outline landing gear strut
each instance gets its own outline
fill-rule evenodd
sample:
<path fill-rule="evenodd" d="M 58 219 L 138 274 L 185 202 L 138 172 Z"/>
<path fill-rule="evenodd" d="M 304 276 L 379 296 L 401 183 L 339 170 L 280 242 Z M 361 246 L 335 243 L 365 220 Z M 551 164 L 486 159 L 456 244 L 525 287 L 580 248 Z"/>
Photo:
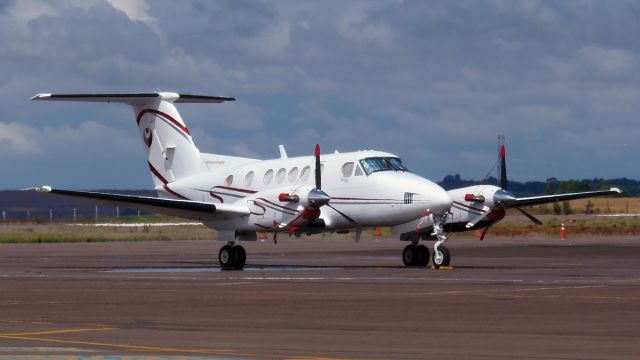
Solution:
<path fill-rule="evenodd" d="M 434 245 L 433 261 L 433 265 L 435 268 L 439 268 L 443 266 L 450 266 L 450 255 L 449 250 L 442 245 L 448 240 L 444 232 L 444 226 L 447 216 L 447 212 L 443 215 L 437 216 L 434 215 L 433 235 L 435 235 L 438 239 Z"/>
<path fill-rule="evenodd" d="M 242 270 L 246 262 L 246 252 L 244 248 L 240 245 L 235 245 L 231 242 L 221 248 L 218 257 L 221 268 L 225 270 Z"/>

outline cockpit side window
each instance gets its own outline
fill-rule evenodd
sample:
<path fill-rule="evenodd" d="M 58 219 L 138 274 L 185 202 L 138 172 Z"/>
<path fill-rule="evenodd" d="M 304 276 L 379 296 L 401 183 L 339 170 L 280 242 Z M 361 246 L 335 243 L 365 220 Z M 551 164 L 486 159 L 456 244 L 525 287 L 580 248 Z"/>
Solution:
<path fill-rule="evenodd" d="M 356 176 L 362 176 L 363 174 L 363 173 L 362 169 L 360 165 L 356 165 L 355 177 Z"/>
<path fill-rule="evenodd" d="M 341 171 L 342 177 L 345 178 L 352 176 L 353 172 L 354 164 L 353 162 L 347 162 L 342 166 Z"/>
<path fill-rule="evenodd" d="M 409 172 L 410 170 L 404 166 L 399 158 L 391 157 L 373 157 L 371 158 L 367 158 L 360 160 L 360 164 L 361 164 L 366 174 L 369 175 L 374 172 L 381 171 L 405 171 Z"/>

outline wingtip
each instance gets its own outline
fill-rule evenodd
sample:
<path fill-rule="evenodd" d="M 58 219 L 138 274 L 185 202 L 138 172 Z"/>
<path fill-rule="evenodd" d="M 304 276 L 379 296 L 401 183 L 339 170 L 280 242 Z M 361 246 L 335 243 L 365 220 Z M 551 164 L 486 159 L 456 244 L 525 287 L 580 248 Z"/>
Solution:
<path fill-rule="evenodd" d="M 47 193 L 52 191 L 52 187 L 50 186 L 42 186 L 40 187 L 34 187 L 30 188 L 22 189 L 23 191 L 42 192 L 47 192 Z"/>
<path fill-rule="evenodd" d="M 612 187 L 611 189 L 610 187 L 610 191 L 613 191 L 617 193 L 618 194 L 622 194 L 622 190 L 621 189 L 616 187 Z"/>
<path fill-rule="evenodd" d="M 36 95 L 29 99 L 32 100 L 42 100 L 51 97 L 51 94 L 49 93 L 41 93 Z"/>

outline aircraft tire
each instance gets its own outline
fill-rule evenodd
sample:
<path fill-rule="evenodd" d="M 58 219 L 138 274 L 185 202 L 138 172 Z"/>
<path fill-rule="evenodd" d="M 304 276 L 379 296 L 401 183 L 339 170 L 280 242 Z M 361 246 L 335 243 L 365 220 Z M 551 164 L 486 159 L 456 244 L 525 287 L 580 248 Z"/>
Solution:
<path fill-rule="evenodd" d="M 233 248 L 233 247 L 229 245 L 225 245 L 220 249 L 218 258 L 220 265 L 222 269 L 231 269 L 234 267 L 235 253 L 236 253 Z"/>
<path fill-rule="evenodd" d="M 441 263 L 437 264 L 435 260 L 435 253 L 434 251 L 433 258 L 433 264 L 435 268 L 438 268 L 442 266 L 449 266 L 451 258 L 449 250 L 444 246 L 438 246 L 438 251 L 442 254 L 443 258 Z"/>
<path fill-rule="evenodd" d="M 233 266 L 234 268 L 239 270 L 243 269 L 244 266 L 246 262 L 246 251 L 243 246 L 237 245 L 233 247 L 234 262 Z"/>
<path fill-rule="evenodd" d="M 417 260 L 416 265 L 419 266 L 427 266 L 429 262 L 430 256 L 428 248 L 424 245 L 421 244 L 416 247 Z"/>
<path fill-rule="evenodd" d="M 405 266 L 417 266 L 416 261 L 418 257 L 418 253 L 417 248 L 415 245 L 411 244 L 406 246 L 403 250 L 402 255 L 402 259 Z"/>

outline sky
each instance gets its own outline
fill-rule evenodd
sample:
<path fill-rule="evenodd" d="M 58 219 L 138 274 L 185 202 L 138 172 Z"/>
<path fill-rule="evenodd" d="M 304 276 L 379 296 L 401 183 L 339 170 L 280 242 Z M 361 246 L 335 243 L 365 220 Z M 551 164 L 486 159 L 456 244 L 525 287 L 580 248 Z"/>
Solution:
<path fill-rule="evenodd" d="M 0 189 L 15 189 L 46 184 L 69 189 L 152 188 L 152 182 L 131 109 L 126 105 L 36 102 L 28 101 L 36 93 L 96 93 L 164 91 L 237 97 L 238 101 L 222 104 L 184 104 L 178 107 L 200 151 L 266 159 L 278 157 L 278 144 L 284 144 L 290 156 L 313 154 L 314 143 L 320 143 L 324 152 L 372 149 L 395 153 L 417 174 L 438 181 L 448 174 L 460 174 L 463 178 L 482 179 L 496 162 L 498 133 L 506 136 L 509 177 L 518 181 L 579 178 L 640 178 L 638 155 L 640 151 L 640 1 L 299 1 L 250 1 L 38 0 L 0 1 Z"/>

